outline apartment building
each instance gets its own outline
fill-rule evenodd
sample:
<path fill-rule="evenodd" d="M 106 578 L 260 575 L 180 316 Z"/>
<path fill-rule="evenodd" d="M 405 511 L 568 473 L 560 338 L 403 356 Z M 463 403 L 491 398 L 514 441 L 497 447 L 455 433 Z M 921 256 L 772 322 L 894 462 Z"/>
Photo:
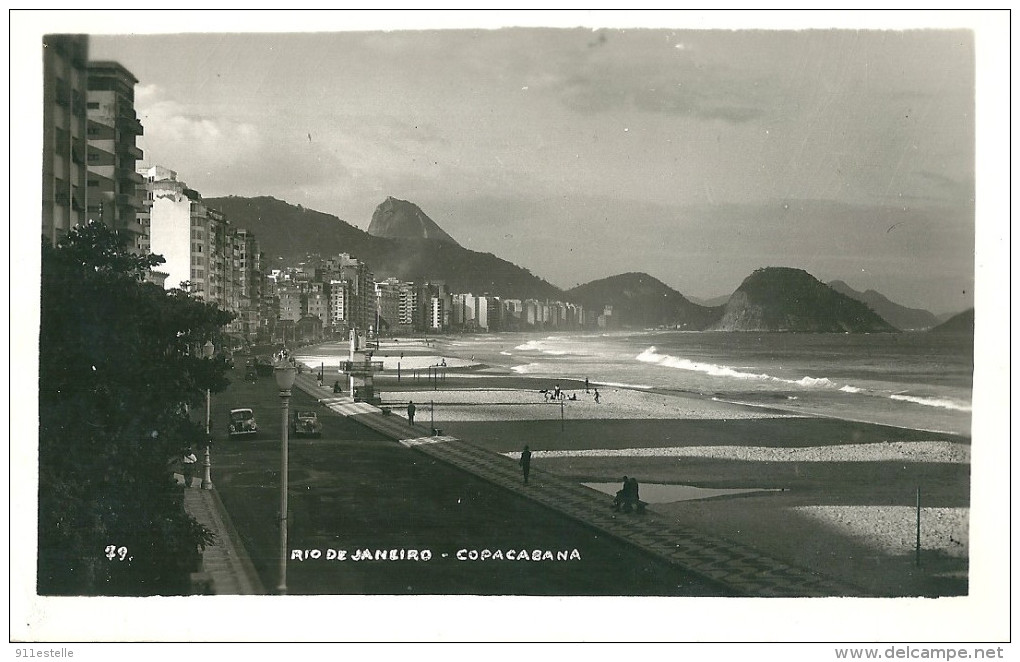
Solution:
<path fill-rule="evenodd" d="M 331 283 L 330 301 L 342 307 L 338 310 L 334 308 L 329 315 L 334 332 L 343 333 L 354 327 L 363 332 L 375 326 L 376 310 L 376 300 L 374 276 L 365 262 L 352 258 L 349 254 L 343 253 L 326 260 L 322 270 L 322 281 Z M 337 293 L 333 293 L 334 282 L 339 289 Z"/>
<path fill-rule="evenodd" d="M 55 245 L 73 228 L 87 222 L 87 112 L 86 105 L 87 85 L 88 37 L 84 35 L 45 35 L 43 39 L 43 107 L 42 202 L 41 234 L 46 241 Z"/>
<path fill-rule="evenodd" d="M 143 209 L 144 179 L 136 170 L 136 162 L 142 158 L 142 152 L 135 144 L 136 137 L 143 134 L 143 128 L 134 111 L 134 86 L 138 82 L 131 72 L 118 63 L 109 61 L 88 62 L 87 73 L 87 210 L 89 220 L 102 222 L 112 228 L 128 232 L 131 237 L 131 246 L 136 252 L 143 253 L 149 249 L 148 229 L 140 221 L 139 214 Z"/>

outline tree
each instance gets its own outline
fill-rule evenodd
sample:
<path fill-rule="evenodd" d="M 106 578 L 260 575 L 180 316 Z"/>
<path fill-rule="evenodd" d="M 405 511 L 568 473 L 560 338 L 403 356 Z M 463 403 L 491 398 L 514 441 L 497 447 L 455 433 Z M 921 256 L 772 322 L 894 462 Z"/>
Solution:
<path fill-rule="evenodd" d="M 37 588 L 40 594 L 77 595 L 148 595 L 185 593 L 200 550 L 213 541 L 210 532 L 185 513 L 181 488 L 173 481 L 171 460 L 187 445 L 206 442 L 204 429 L 190 420 L 186 407 L 203 404 L 205 389 L 220 391 L 227 385 L 225 360 L 202 358 L 200 349 L 206 340 L 217 341 L 232 315 L 176 289 L 168 292 L 145 280 L 147 272 L 165 260 L 159 256 L 137 256 L 128 251 L 121 236 L 101 223 L 94 223 L 75 229 L 55 248 L 44 242 L 42 264 L 39 391 L 39 515 Z M 127 553 L 109 558 L 107 551 L 110 545 Z"/>

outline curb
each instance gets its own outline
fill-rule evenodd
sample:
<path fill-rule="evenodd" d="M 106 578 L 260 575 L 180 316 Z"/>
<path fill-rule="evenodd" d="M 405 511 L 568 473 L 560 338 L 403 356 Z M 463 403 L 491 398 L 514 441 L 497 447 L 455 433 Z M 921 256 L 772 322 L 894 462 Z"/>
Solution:
<path fill-rule="evenodd" d="M 235 595 L 266 595 L 265 590 L 240 537 L 215 489 L 187 487 L 184 494 L 184 506 L 189 515 L 212 531 L 216 537 L 215 541 L 201 552 L 201 570 L 193 575 L 194 590 L 196 594 Z"/>

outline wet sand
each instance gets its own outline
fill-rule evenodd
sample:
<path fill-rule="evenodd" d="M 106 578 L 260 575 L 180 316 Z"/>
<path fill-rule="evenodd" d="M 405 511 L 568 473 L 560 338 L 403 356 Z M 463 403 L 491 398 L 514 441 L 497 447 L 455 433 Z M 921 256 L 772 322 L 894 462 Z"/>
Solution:
<path fill-rule="evenodd" d="M 582 482 L 616 481 L 625 473 L 645 483 L 739 489 L 756 488 L 771 491 L 655 504 L 649 507 L 681 524 L 750 546 L 790 563 L 855 583 L 879 596 L 967 594 L 970 473 L 969 438 L 960 436 L 800 414 L 775 408 L 723 402 L 706 395 L 598 385 L 600 403 L 577 381 L 561 380 L 560 389 L 578 400 L 550 401 L 541 391 L 554 389 L 555 380 L 523 376 L 480 365 L 437 342 L 429 347 L 420 341 L 399 341 L 399 348 L 383 342 L 377 354 L 388 370 L 376 377 L 376 387 L 398 416 L 409 398 L 419 404 L 418 421 L 434 421 L 444 432 L 510 456 L 529 443 L 536 467 Z M 921 564 L 915 562 L 917 488 L 921 488 Z M 444 361 L 448 364 L 440 379 L 415 378 L 412 366 L 425 370 Z M 401 378 L 388 368 L 401 351 Z"/>

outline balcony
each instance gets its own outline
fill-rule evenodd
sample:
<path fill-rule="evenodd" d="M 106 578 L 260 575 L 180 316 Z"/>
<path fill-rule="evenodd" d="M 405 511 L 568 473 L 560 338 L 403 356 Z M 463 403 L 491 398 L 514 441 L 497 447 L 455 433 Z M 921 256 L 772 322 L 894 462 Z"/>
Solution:
<path fill-rule="evenodd" d="M 136 160 L 141 160 L 143 157 L 143 151 L 131 143 L 122 142 L 118 144 L 118 152 L 122 155 L 127 156 Z"/>
<path fill-rule="evenodd" d="M 143 185 L 146 183 L 146 179 L 140 174 L 132 170 L 123 172 L 120 178 L 122 182 L 127 182 L 138 185 Z"/>
<path fill-rule="evenodd" d="M 133 103 L 121 102 L 117 106 L 117 116 L 122 119 L 136 120 L 137 116 L 134 108 Z"/>
<path fill-rule="evenodd" d="M 136 135 L 142 135 L 144 131 L 142 124 L 137 118 L 129 117 L 131 118 L 122 117 L 119 121 L 119 128 L 125 132 Z"/>
<path fill-rule="evenodd" d="M 133 194 L 121 193 L 116 195 L 116 201 L 119 206 L 127 206 L 136 209 L 140 209 L 144 207 L 142 200 Z"/>

